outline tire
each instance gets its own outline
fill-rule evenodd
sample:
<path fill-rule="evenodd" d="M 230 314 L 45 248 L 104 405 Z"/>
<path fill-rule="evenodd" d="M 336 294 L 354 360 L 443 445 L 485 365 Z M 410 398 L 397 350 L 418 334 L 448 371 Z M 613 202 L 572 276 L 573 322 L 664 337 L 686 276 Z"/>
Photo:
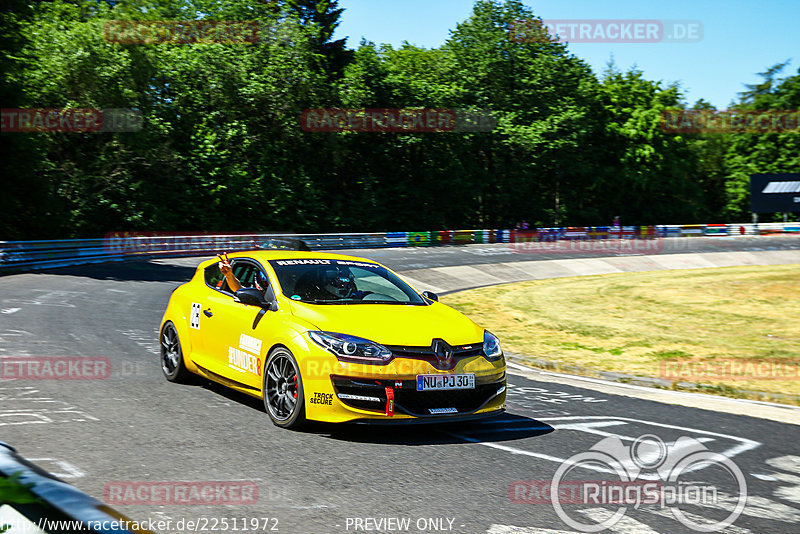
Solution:
<path fill-rule="evenodd" d="M 167 321 L 161 331 L 160 337 L 161 355 L 161 367 L 165 377 L 168 381 L 178 383 L 190 383 L 193 379 L 193 375 L 187 370 L 184 362 L 182 349 L 179 337 L 176 329 L 174 325 L 171 321 Z"/>
<path fill-rule="evenodd" d="M 302 379 L 296 359 L 290 351 L 283 347 L 277 347 L 270 353 L 264 368 L 262 394 L 265 408 L 273 423 L 278 427 L 296 429 L 302 426 L 306 421 L 305 416 L 304 393 Z"/>

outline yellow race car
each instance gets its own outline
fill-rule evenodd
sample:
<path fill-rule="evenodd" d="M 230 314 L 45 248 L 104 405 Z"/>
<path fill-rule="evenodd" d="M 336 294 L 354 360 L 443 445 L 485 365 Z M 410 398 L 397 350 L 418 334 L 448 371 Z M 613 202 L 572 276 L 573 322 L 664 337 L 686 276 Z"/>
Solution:
<path fill-rule="evenodd" d="M 230 254 L 231 274 L 223 275 L 217 258 L 200 263 L 192 279 L 174 290 L 160 325 L 162 370 L 169 381 L 187 382 L 196 374 L 263 400 L 267 412 L 276 426 L 294 428 L 307 420 L 331 422 L 420 422 L 480 418 L 504 411 L 506 392 L 506 362 L 497 338 L 460 313 L 440 302 L 433 292 L 420 293 L 396 273 L 375 261 L 337 254 L 290 251 L 257 251 Z M 242 286 L 234 293 L 229 287 Z"/>

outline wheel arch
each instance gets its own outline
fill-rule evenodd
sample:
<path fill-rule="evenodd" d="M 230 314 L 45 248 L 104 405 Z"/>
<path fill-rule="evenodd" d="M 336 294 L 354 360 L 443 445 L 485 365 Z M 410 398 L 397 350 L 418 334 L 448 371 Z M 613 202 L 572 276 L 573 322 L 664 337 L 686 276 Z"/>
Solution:
<path fill-rule="evenodd" d="M 164 313 L 159 327 L 158 338 L 160 342 L 164 327 L 167 322 L 171 322 L 175 327 L 178 334 L 185 363 L 191 368 L 194 369 L 191 359 L 192 349 L 192 341 L 190 333 L 189 319 L 189 315 L 191 311 L 191 303 L 183 296 L 182 292 L 176 290 L 173 294 Z"/>

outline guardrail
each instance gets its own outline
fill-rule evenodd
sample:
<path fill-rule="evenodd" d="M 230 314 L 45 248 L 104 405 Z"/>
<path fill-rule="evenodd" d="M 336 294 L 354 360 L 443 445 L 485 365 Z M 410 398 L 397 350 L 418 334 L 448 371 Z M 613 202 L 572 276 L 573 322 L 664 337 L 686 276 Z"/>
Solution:
<path fill-rule="evenodd" d="M 517 234 L 525 234 L 528 240 L 533 235 L 540 240 L 576 240 L 611 239 L 615 238 L 624 239 L 648 239 L 658 237 L 718 237 L 748 235 L 800 235 L 800 223 L 722 224 L 655 225 L 651 226 L 606 226 L 584 227 L 559 227 L 537 228 L 521 231 L 512 231 L 512 241 Z"/>
<path fill-rule="evenodd" d="M 96 263 L 211 254 L 244 250 L 265 249 L 324 250 L 395 247 L 407 247 L 515 242 L 519 234 L 526 240 L 552 241 L 557 240 L 625 239 L 651 239 L 659 237 L 719 237 L 741 235 L 791 234 L 800 235 L 800 223 L 767 223 L 755 225 L 751 224 L 729 225 L 717 224 L 689 225 L 569 227 L 541 228 L 521 231 L 501 229 L 481 229 L 364 233 L 304 234 L 186 234 L 176 235 L 163 232 L 130 233 L 116 232 L 99 239 L 0 242 L 0 272 L 15 272 Z"/>
<path fill-rule="evenodd" d="M 267 249 L 320 250 L 421 246 L 452 244 L 509 242 L 511 235 L 510 230 L 448 230 L 442 231 L 317 234 L 204 234 L 176 235 L 155 232 L 137 233 L 112 233 L 101 239 L 0 242 L 0 272 L 13 272 L 69 266 L 83 264 L 211 254 L 244 250 Z"/>

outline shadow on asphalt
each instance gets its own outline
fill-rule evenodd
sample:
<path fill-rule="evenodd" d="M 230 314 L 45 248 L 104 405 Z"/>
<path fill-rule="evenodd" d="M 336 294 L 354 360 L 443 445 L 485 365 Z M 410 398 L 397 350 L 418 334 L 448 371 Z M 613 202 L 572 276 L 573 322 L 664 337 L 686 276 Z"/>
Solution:
<path fill-rule="evenodd" d="M 553 427 L 536 419 L 508 413 L 504 413 L 493 417 L 472 421 L 440 423 L 401 424 L 335 423 L 310 422 L 297 431 L 308 434 L 315 434 L 325 438 L 350 442 L 414 446 L 471 442 L 497 442 L 518 440 L 546 435 L 554 431 Z M 230 389 L 222 385 L 200 378 L 197 384 L 227 399 L 260 412 L 265 419 L 265 425 L 271 423 L 261 400 Z"/>
<path fill-rule="evenodd" d="M 506 413 L 490 418 L 480 420 L 463 422 L 395 425 L 341 424 L 314 425 L 307 430 L 312 431 L 331 439 L 360 443 L 369 443 L 414 446 L 444 444 L 454 444 L 468 442 L 493 442 L 510 441 L 546 435 L 555 430 L 549 425 L 531 418 Z"/>
<path fill-rule="evenodd" d="M 137 261 L 128 263 L 116 263 L 94 264 L 50 269 L 39 271 L 32 271 L 33 274 L 65 275 L 89 278 L 100 280 L 129 281 L 176 282 L 185 282 L 189 281 L 197 268 L 174 265 L 159 264 L 146 261 Z"/>
<path fill-rule="evenodd" d="M 262 401 L 260 399 L 244 394 L 202 377 L 196 376 L 196 385 L 202 386 L 206 389 L 231 401 L 261 412 L 263 413 L 267 423 L 271 424 Z"/>

